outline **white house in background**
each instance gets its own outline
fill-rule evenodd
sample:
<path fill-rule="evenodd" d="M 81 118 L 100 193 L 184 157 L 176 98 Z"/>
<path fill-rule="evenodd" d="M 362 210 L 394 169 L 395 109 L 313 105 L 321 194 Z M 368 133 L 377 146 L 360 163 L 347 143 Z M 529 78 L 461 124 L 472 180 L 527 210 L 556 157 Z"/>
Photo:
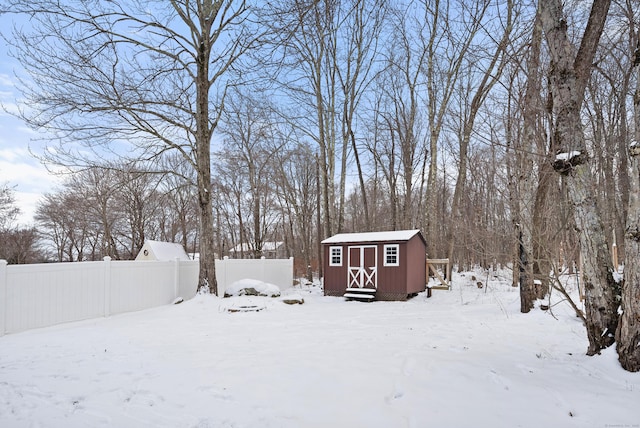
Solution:
<path fill-rule="evenodd" d="M 286 249 L 283 241 L 270 241 L 262 243 L 262 249 L 260 257 L 255 257 L 254 249 L 247 243 L 239 244 L 229 250 L 229 257 L 235 259 L 246 258 L 244 259 L 264 257 L 268 259 L 281 259 L 286 258 Z"/>
<path fill-rule="evenodd" d="M 175 243 L 147 240 L 142 247 L 135 260 L 171 261 L 176 259 L 183 260 L 191 260 L 185 251 L 181 244 Z"/>

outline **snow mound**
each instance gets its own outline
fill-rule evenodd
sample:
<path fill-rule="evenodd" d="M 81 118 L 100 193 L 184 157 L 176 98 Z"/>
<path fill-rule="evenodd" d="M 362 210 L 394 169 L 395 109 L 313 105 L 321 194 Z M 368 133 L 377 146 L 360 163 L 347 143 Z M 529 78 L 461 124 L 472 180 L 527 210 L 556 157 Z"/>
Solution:
<path fill-rule="evenodd" d="M 304 304 L 304 298 L 298 293 L 287 293 L 286 295 L 282 296 L 279 300 L 286 304 L 292 305 L 299 304 Z"/>
<path fill-rule="evenodd" d="M 224 307 L 224 311 L 232 313 L 243 312 L 259 312 L 266 309 L 268 307 L 264 304 L 253 304 L 252 302 L 249 304 L 234 304 Z"/>
<path fill-rule="evenodd" d="M 570 151 L 572 152 L 558 153 L 556 156 L 556 160 L 567 161 L 569 161 L 574 158 L 581 155 L 581 151 Z"/>
<path fill-rule="evenodd" d="M 279 287 L 276 285 L 258 280 L 252 279 L 243 279 L 232 283 L 227 286 L 225 292 L 225 297 L 250 295 L 272 297 L 279 297 L 281 293 Z"/>

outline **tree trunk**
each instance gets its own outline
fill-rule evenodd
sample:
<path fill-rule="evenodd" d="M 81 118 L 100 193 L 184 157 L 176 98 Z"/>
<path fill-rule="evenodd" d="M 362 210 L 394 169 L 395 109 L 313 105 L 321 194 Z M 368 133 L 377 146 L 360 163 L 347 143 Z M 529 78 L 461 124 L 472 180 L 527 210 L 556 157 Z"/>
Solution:
<path fill-rule="evenodd" d="M 594 355 L 613 343 L 617 324 L 616 284 L 613 277 L 613 268 L 600 214 L 595 196 L 595 182 L 591 172 L 589 156 L 587 152 L 580 115 L 586 85 L 599 39 L 602 32 L 610 4 L 610 0 L 594 1 L 588 23 L 578 52 L 574 59 L 572 46 L 568 38 L 567 23 L 564 18 L 561 0 L 540 0 L 541 17 L 551 59 L 549 75 L 553 101 L 555 124 L 552 135 L 560 152 L 554 163 L 554 170 L 566 177 L 570 202 L 573 208 L 580 245 L 586 301 L 587 335 L 589 340 L 588 355 Z"/>
<path fill-rule="evenodd" d="M 199 210 L 200 228 L 199 233 L 200 237 L 199 260 L 199 288 L 207 288 L 210 293 L 217 295 L 218 291 L 215 270 L 215 240 L 214 231 L 213 210 L 211 196 L 211 186 L 210 153 L 209 144 L 198 144 L 197 163 L 198 205 Z"/>
<path fill-rule="evenodd" d="M 540 128 L 537 119 L 542 112 L 540 97 L 540 90 L 541 86 L 539 69 L 540 53 L 542 37 L 542 28 L 540 22 L 540 14 L 538 8 L 534 23 L 529 55 L 527 61 L 527 83 L 524 104 L 523 140 L 520 146 L 521 150 L 516 151 L 518 174 L 520 178 L 517 182 L 517 196 L 519 200 L 516 205 L 519 209 L 517 233 L 518 237 L 518 264 L 521 306 L 521 313 L 528 313 L 533 307 L 537 296 L 534 287 L 533 266 L 536 187 L 536 181 L 534 163 L 534 156 L 539 146 L 536 141 L 540 138 Z"/>
<path fill-rule="evenodd" d="M 575 218 L 579 235 L 580 253 L 582 260 L 586 304 L 587 331 L 589 342 L 588 355 L 593 355 L 613 344 L 618 318 L 616 296 L 618 286 L 613 277 L 613 269 L 609 249 L 604 233 L 604 228 L 596 204 L 593 181 L 588 163 L 575 167 L 568 184 L 570 201 L 575 210 Z"/>
<path fill-rule="evenodd" d="M 622 310 L 617 333 L 616 331 L 618 359 L 625 370 L 635 372 L 640 371 L 640 42 L 639 40 L 635 60 L 635 67 L 638 77 L 634 100 L 635 136 L 635 141 L 629 149 L 631 160 L 632 170 L 630 179 L 628 221 L 625 236 L 626 259 L 621 306 Z"/>
<path fill-rule="evenodd" d="M 315 158 L 316 164 L 316 228 L 317 232 L 316 241 L 317 248 L 318 270 L 318 280 L 321 281 L 324 275 L 324 271 L 323 269 L 324 265 L 323 248 L 321 243 L 323 236 L 321 222 L 321 188 L 320 179 L 321 175 L 320 172 L 319 157 L 317 154 Z"/>
<path fill-rule="evenodd" d="M 550 161 L 547 156 L 544 156 L 538 165 L 538 187 L 535 196 L 535 201 L 532 216 L 533 226 L 532 259 L 532 265 L 533 280 L 538 279 L 544 284 L 548 284 L 549 280 L 549 275 L 552 269 L 552 248 L 554 248 L 556 243 L 552 241 L 549 230 L 551 221 L 549 219 L 551 213 L 553 212 L 550 203 L 554 182 L 555 174 Z M 537 298 L 543 298 L 549 288 L 544 286 L 539 290 L 535 290 Z"/>
<path fill-rule="evenodd" d="M 208 4 L 200 21 L 200 38 L 196 55 L 196 74 L 195 78 L 196 96 L 196 113 L 195 117 L 196 127 L 195 158 L 197 174 L 198 202 L 200 225 L 199 288 L 207 288 L 211 294 L 218 294 L 217 281 L 215 271 L 215 245 L 213 208 L 211 194 L 211 145 L 212 129 L 210 125 L 209 110 L 210 91 L 209 70 L 210 55 L 212 47 L 210 38 L 212 21 L 208 18 L 212 13 L 215 17 L 221 5 Z"/>
<path fill-rule="evenodd" d="M 355 135 L 351 129 L 350 131 L 350 139 L 351 143 L 358 174 L 358 178 L 360 186 L 365 222 L 365 231 L 372 231 L 372 228 L 369 211 L 369 206 L 366 187 L 364 178 L 363 171 L 360 160 L 359 153 L 356 143 Z"/>
<path fill-rule="evenodd" d="M 457 237 L 457 226 L 461 220 L 460 206 L 462 203 L 462 199 L 466 182 L 467 166 L 467 159 L 469 141 L 472 125 L 467 121 L 465 121 L 465 129 L 462 134 L 459 145 L 459 157 L 458 172 L 452 200 L 451 211 L 452 225 L 450 232 L 447 256 L 452 261 Z"/>

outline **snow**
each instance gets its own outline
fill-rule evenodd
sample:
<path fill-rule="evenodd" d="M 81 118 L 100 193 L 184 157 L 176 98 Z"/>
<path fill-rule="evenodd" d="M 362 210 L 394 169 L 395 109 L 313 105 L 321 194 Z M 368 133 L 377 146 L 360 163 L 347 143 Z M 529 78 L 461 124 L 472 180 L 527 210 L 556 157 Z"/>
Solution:
<path fill-rule="evenodd" d="M 572 151 L 570 152 L 560 153 L 556 155 L 556 160 L 563 161 L 568 161 L 574 158 L 575 157 L 580 156 L 581 152 L 579 151 Z"/>
<path fill-rule="evenodd" d="M 398 231 L 365 232 L 361 233 L 343 233 L 335 235 L 322 241 L 323 244 L 331 244 L 351 242 L 372 242 L 395 241 L 407 241 L 417 234 L 420 230 L 402 230 Z"/>
<path fill-rule="evenodd" d="M 277 285 L 254 279 L 242 279 L 229 284 L 225 289 L 225 295 L 234 296 L 241 296 L 247 293 L 244 291 L 248 288 L 252 288 L 257 291 L 261 295 L 275 297 L 280 296 L 280 290 Z"/>
<path fill-rule="evenodd" d="M 374 299 L 374 296 L 372 295 L 363 294 L 355 293 L 346 293 L 345 292 L 344 297 L 348 298 L 359 299 Z"/>
<path fill-rule="evenodd" d="M 551 304 L 553 315 L 537 308 L 527 315 L 519 312 L 519 291 L 509 285 L 510 271 L 489 276 L 481 290 L 470 277 L 454 274 L 452 291 L 435 291 L 430 299 L 423 293 L 408 301 L 360 303 L 322 295 L 319 287 L 296 287 L 295 292 L 304 297 L 304 305 L 287 305 L 277 299 L 244 296 L 224 299 L 202 294 L 191 300 L 144 311 L 50 327 L 0 337 L 0 427 L 239 427 L 243 428 L 346 427 L 572 427 L 639 426 L 640 373 L 627 373 L 619 366 L 614 349 L 606 349 L 601 356 L 586 357 L 587 343 L 585 329 L 566 303 L 554 295 Z M 230 313 L 221 309 L 232 300 L 263 305 L 264 311 Z M 577 294 L 573 277 L 567 287 Z M 486 271 L 472 274 L 485 279 Z"/>

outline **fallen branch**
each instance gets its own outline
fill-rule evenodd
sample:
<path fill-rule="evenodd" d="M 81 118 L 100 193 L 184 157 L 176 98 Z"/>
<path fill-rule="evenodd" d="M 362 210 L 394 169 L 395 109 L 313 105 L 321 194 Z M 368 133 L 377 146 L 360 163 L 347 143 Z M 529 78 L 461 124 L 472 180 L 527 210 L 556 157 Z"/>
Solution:
<path fill-rule="evenodd" d="M 559 279 L 558 273 L 554 268 L 554 274 L 551 280 L 551 285 L 552 289 L 559 291 L 574 310 L 576 314 L 576 316 L 580 318 L 586 324 L 586 319 L 585 315 L 582 310 L 578 307 L 569 294 L 562 283 Z"/>

